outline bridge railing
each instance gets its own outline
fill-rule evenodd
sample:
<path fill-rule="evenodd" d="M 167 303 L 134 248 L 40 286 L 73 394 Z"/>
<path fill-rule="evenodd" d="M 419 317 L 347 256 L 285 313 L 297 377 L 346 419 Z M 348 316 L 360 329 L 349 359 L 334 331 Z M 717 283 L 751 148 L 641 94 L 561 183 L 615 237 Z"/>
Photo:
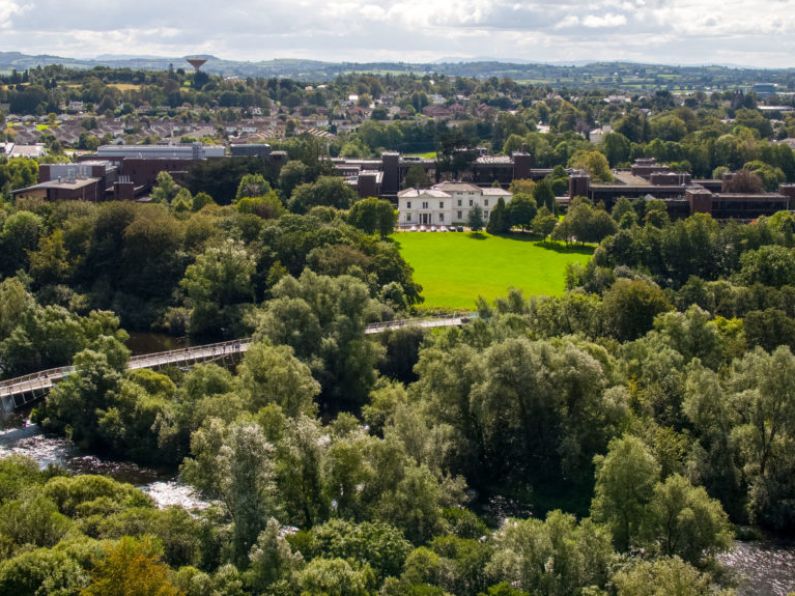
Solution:
<path fill-rule="evenodd" d="M 60 378 L 74 371 L 74 366 L 64 366 L 36 372 L 6 380 L 0 381 L 0 394 L 2 394 L 4 388 L 11 388 L 23 384 L 44 379 Z"/>
<path fill-rule="evenodd" d="M 128 364 L 129 368 L 142 368 L 147 365 L 151 366 L 188 361 L 195 357 L 205 357 L 209 351 L 209 357 L 239 353 L 252 342 L 252 338 L 244 338 L 210 344 L 180 348 L 173 350 L 135 356 L 131 357 Z M 0 396 L 6 396 L 20 390 L 20 386 L 37 382 L 51 382 L 60 380 L 75 370 L 75 366 L 63 366 L 36 372 L 15 378 L 0 381 Z M 367 325 L 366 332 L 371 334 L 385 329 L 398 328 L 426 323 L 449 321 L 459 321 L 474 315 L 469 312 L 435 315 L 430 317 L 402 319 L 375 323 Z M 236 350 L 228 351 L 228 347 L 234 347 Z"/>
<path fill-rule="evenodd" d="M 168 361 L 179 361 L 182 359 L 189 360 L 190 356 L 202 354 L 208 351 L 214 352 L 220 348 L 222 354 L 226 352 L 225 348 L 230 347 L 242 347 L 252 342 L 251 338 L 246 338 L 242 339 L 234 340 L 196 346 L 191 346 L 168 351 L 145 354 L 132 357 L 129 361 L 130 365 L 161 359 Z"/>

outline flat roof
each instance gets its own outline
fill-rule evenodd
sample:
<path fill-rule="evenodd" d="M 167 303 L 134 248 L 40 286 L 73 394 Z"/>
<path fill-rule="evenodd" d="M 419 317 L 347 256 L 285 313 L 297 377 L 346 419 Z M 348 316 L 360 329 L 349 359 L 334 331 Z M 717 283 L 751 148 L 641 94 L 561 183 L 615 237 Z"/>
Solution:
<path fill-rule="evenodd" d="M 44 182 L 20 189 L 12 191 L 12 194 L 17 194 L 22 192 L 40 189 L 53 189 L 78 190 L 99 182 L 101 178 L 95 178 L 84 178 L 76 179 L 73 181 L 60 181 L 56 180 Z"/>

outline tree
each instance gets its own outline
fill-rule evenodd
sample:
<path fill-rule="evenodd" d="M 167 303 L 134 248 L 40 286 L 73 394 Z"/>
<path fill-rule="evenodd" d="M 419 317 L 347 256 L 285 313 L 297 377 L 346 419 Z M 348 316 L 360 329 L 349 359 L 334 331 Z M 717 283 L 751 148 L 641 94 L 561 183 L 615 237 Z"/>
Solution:
<path fill-rule="evenodd" d="M 41 548 L 22 552 L 12 557 L 7 557 L 0 565 L 0 594 L 71 594 L 78 593 L 89 584 L 89 576 L 79 562 L 61 550 Z"/>
<path fill-rule="evenodd" d="M 242 565 L 247 563 L 251 548 L 267 525 L 269 519 L 276 511 L 275 486 L 273 480 L 273 447 L 267 440 L 260 425 L 249 422 L 234 422 L 226 429 L 218 418 L 210 418 L 191 438 L 192 459 L 185 459 L 182 472 L 188 480 L 209 495 L 221 499 L 233 522 L 232 545 L 236 562 Z"/>
<path fill-rule="evenodd" d="M 578 593 L 587 586 L 602 587 L 607 583 L 609 564 L 613 554 L 609 533 L 589 520 L 578 524 L 574 516 L 557 511 L 550 512 L 544 522 L 534 519 L 520 520 L 510 519 L 494 535 L 495 548 L 486 570 L 495 581 L 507 581 L 511 586 L 533 593 L 561 596 Z"/>
<path fill-rule="evenodd" d="M 311 415 L 315 413 L 314 399 L 320 392 L 320 386 L 313 378 L 309 367 L 294 357 L 291 347 L 285 346 L 272 346 L 261 343 L 254 343 L 247 351 L 239 368 L 240 393 L 247 396 L 252 410 L 257 410 L 271 403 L 278 404 L 287 416 L 296 417 L 302 414 Z"/>
<path fill-rule="evenodd" d="M 553 231 L 557 223 L 557 219 L 554 215 L 546 206 L 542 206 L 533 219 L 532 224 L 532 229 L 535 234 L 545 240 Z"/>
<path fill-rule="evenodd" d="M 305 563 L 300 552 L 294 552 L 281 532 L 282 528 L 276 519 L 270 518 L 267 523 L 266 527 L 259 535 L 256 544 L 252 547 L 249 557 L 251 566 L 250 571 L 253 577 L 253 588 L 263 594 L 273 587 L 284 592 L 296 590 L 296 574 Z"/>
<path fill-rule="evenodd" d="M 342 559 L 315 558 L 298 575 L 298 582 L 303 594 L 323 594 L 329 596 L 367 596 L 370 592 L 370 587 L 374 579 L 371 569 L 366 565 L 361 569 L 354 569 L 349 563 Z"/>
<path fill-rule="evenodd" d="M 245 197 L 260 197 L 267 194 L 272 190 L 270 185 L 261 174 L 246 174 L 241 179 L 236 192 L 236 201 Z"/>
<path fill-rule="evenodd" d="M 33 297 L 27 290 L 24 284 L 17 277 L 10 277 L 0 282 L 0 341 L 9 336 L 14 329 L 20 322 L 23 316 L 28 310 L 32 308 L 35 302 Z"/>
<path fill-rule="evenodd" d="M 358 523 L 337 519 L 316 526 L 310 531 L 312 556 L 361 561 L 369 565 L 380 580 L 392 576 L 398 576 L 403 568 L 406 558 L 411 550 L 411 544 L 404 537 L 401 531 L 387 524 L 366 522 Z"/>
<path fill-rule="evenodd" d="M 473 231 L 479 231 L 483 229 L 484 225 L 483 210 L 479 205 L 476 205 L 469 210 L 468 219 L 468 224 L 469 228 Z"/>
<path fill-rule="evenodd" d="M 586 151 L 582 150 L 575 153 L 569 161 L 569 166 L 586 172 L 591 176 L 594 181 L 605 182 L 610 182 L 613 178 L 608 161 L 604 154 L 596 150 Z"/>
<path fill-rule="evenodd" d="M 243 327 L 243 316 L 248 305 L 252 304 L 254 300 L 253 277 L 256 266 L 254 259 L 241 244 L 230 240 L 218 246 L 211 247 L 197 257 L 195 263 L 188 267 L 180 284 L 187 294 L 187 303 L 191 309 L 189 328 L 191 334 L 199 336 L 211 334 L 229 338 L 239 336 Z"/>
<path fill-rule="evenodd" d="M 374 198 L 369 198 L 356 201 L 353 205 L 348 215 L 348 222 L 355 227 L 360 229 L 368 234 L 373 234 L 377 232 L 384 238 L 393 233 L 396 222 L 396 217 L 395 210 L 390 201 Z"/>
<path fill-rule="evenodd" d="M 163 203 L 170 204 L 180 190 L 180 186 L 176 184 L 172 176 L 167 171 L 162 171 L 156 176 L 156 181 L 152 189 L 150 194 L 153 201 Z"/>
<path fill-rule="evenodd" d="M 630 141 L 624 135 L 619 132 L 610 132 L 602 139 L 602 149 L 606 156 L 610 166 L 615 167 L 619 164 L 629 161 L 630 157 L 631 145 Z"/>
<path fill-rule="evenodd" d="M 771 355 L 758 348 L 745 354 L 743 358 L 735 362 L 728 384 L 731 409 L 736 416 L 732 436 L 737 443 L 744 472 L 750 484 L 747 505 L 752 521 L 778 529 L 791 529 L 795 523 L 795 514 L 790 503 L 784 496 L 792 493 L 792 480 L 795 473 L 795 459 L 788 447 L 795 436 L 795 380 L 795 357 L 787 347 L 779 347 Z"/>
<path fill-rule="evenodd" d="M 103 548 L 103 556 L 95 564 L 90 583 L 81 593 L 87 596 L 179 596 L 180 592 L 170 580 L 168 567 L 159 561 L 162 553 L 158 544 L 149 537 L 144 537 L 139 540 L 127 536 L 116 543 L 109 544 Z"/>
<path fill-rule="evenodd" d="M 672 308 L 664 292 L 655 284 L 641 280 L 618 279 L 604 295 L 603 302 L 603 310 L 606 324 L 614 336 L 623 341 L 635 339 L 642 336 L 651 329 L 655 316 Z"/>
<path fill-rule="evenodd" d="M 500 197 L 496 205 L 489 214 L 489 218 L 487 226 L 487 231 L 492 234 L 502 234 L 507 232 L 510 230 L 511 224 L 510 215 L 506 207 L 504 199 Z"/>
<path fill-rule="evenodd" d="M 539 207 L 545 207 L 552 213 L 556 213 L 555 194 L 552 183 L 548 176 L 536 184 L 533 190 L 533 196 L 536 202 Z"/>
<path fill-rule="evenodd" d="M 661 553 L 667 556 L 679 556 L 684 560 L 695 565 L 700 565 L 718 553 L 729 549 L 733 537 L 728 518 L 718 501 L 710 498 L 704 488 L 692 486 L 688 480 L 675 473 L 654 488 L 654 493 L 649 505 L 650 515 L 646 531 L 650 539 L 658 545 Z"/>
<path fill-rule="evenodd" d="M 58 511 L 55 503 L 40 493 L 32 493 L 24 498 L 8 501 L 0 507 L 0 536 L 3 540 L 6 548 L 10 546 L 14 548 L 25 547 L 51 547 L 58 543 L 68 531 L 73 522 Z"/>
<path fill-rule="evenodd" d="M 263 219 L 275 219 L 281 216 L 285 211 L 283 204 L 276 191 L 269 191 L 266 195 L 254 197 L 245 197 L 237 200 L 235 206 L 240 213 L 256 215 Z"/>
<path fill-rule="evenodd" d="M 338 408 L 344 404 L 359 405 L 364 404 L 375 379 L 375 366 L 383 352 L 383 348 L 365 337 L 366 323 L 375 306 L 365 285 L 357 279 L 347 276 L 333 278 L 318 275 L 307 269 L 298 279 L 287 275 L 272 290 L 273 299 L 265 304 L 259 320 L 256 336 L 277 345 L 288 345 L 293 348 L 295 356 L 309 365 L 320 384 L 326 404 Z"/>
<path fill-rule="evenodd" d="M 764 190 L 768 192 L 773 192 L 778 190 L 780 184 L 786 181 L 786 177 L 784 173 L 780 168 L 772 166 L 760 160 L 756 160 L 745 163 L 742 170 L 749 171 L 756 175 L 761 180 Z"/>
<path fill-rule="evenodd" d="M 795 284 L 795 250 L 780 246 L 771 245 L 763 246 L 756 250 L 750 250 L 743 253 L 741 257 L 741 268 L 738 276 L 741 281 L 749 285 L 754 284 L 777 287 Z"/>
<path fill-rule="evenodd" d="M 530 228 L 537 212 L 537 207 L 535 199 L 530 194 L 518 193 L 512 196 L 510 204 L 508 206 L 508 218 L 512 227 L 519 227 L 524 230 Z"/>
<path fill-rule="evenodd" d="M 420 165 L 417 164 L 410 166 L 406 174 L 404 185 L 409 188 L 424 189 L 430 187 L 430 181 L 426 169 Z"/>
<path fill-rule="evenodd" d="M 596 479 L 595 492 L 591 507 L 592 516 L 596 522 L 605 524 L 610 528 L 616 548 L 622 552 L 637 544 L 648 521 L 649 511 L 648 506 L 654 494 L 654 490 L 660 473 L 659 466 L 645 445 L 636 437 L 627 435 L 610 441 L 607 456 L 597 456 L 594 460 L 596 467 Z"/>
<path fill-rule="evenodd" d="M 764 184 L 761 178 L 755 173 L 746 169 L 742 169 L 732 175 L 730 180 L 725 185 L 725 192 L 731 193 L 752 194 L 758 194 L 764 192 Z"/>
<path fill-rule="evenodd" d="M 687 126 L 683 120 L 673 113 L 667 113 L 654 118 L 650 121 L 652 137 L 666 141 L 670 141 L 677 142 L 683 139 L 687 135 L 688 131 Z"/>
<path fill-rule="evenodd" d="M 702 573 L 692 566 L 677 557 L 671 558 L 662 558 L 651 561 L 637 560 L 629 568 L 621 570 L 612 577 L 612 582 L 616 588 L 618 596 L 711 596 L 716 593 L 712 587 L 712 578 L 706 573 Z"/>
<path fill-rule="evenodd" d="M 282 193 L 285 198 L 292 196 L 293 190 L 299 185 L 309 181 L 310 175 L 309 166 L 298 160 L 289 160 L 282 168 L 279 173 L 279 187 Z"/>
<path fill-rule="evenodd" d="M 5 218 L 0 234 L 0 267 L 8 276 L 20 269 L 27 269 L 29 261 L 29 255 L 37 249 L 44 225 L 42 219 L 37 215 L 28 211 L 18 211 Z"/>
<path fill-rule="evenodd" d="M 289 209 L 295 213 L 306 213 L 314 206 L 328 206 L 343 210 L 347 210 L 357 198 L 356 192 L 343 178 L 335 176 L 322 176 L 314 183 L 306 183 L 298 185 L 294 190 L 288 205 Z"/>

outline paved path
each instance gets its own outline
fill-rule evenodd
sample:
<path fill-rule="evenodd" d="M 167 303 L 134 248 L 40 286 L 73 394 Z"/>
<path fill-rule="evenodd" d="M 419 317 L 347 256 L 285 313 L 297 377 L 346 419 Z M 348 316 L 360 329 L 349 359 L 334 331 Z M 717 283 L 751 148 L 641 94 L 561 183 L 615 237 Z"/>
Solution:
<path fill-rule="evenodd" d="M 199 363 L 238 357 L 246 352 L 251 344 L 251 338 L 190 347 L 164 352 L 134 356 L 128 361 L 128 370 L 155 369 L 171 366 L 188 367 Z M 74 367 L 68 366 L 42 371 L 16 378 L 0 381 L 0 414 L 6 414 L 23 407 L 45 396 L 53 386 L 74 371 Z M 461 326 L 467 319 L 466 315 L 445 318 L 427 319 L 412 319 L 393 321 L 368 325 L 365 333 L 369 335 L 406 327 L 435 328 Z"/>

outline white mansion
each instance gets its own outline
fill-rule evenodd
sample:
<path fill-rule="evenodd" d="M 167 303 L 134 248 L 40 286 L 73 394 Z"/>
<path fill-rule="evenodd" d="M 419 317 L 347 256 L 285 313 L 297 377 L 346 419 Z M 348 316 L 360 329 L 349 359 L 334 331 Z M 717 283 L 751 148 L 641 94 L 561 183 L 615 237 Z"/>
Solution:
<path fill-rule="evenodd" d="M 477 205 L 482 209 L 484 222 L 488 221 L 489 213 L 501 197 L 508 205 L 513 194 L 501 188 L 481 188 L 473 184 L 458 182 L 444 182 L 427 189 L 419 189 L 409 188 L 398 193 L 399 226 L 404 227 L 416 225 L 432 226 L 465 225 L 468 220 L 470 209 Z"/>

